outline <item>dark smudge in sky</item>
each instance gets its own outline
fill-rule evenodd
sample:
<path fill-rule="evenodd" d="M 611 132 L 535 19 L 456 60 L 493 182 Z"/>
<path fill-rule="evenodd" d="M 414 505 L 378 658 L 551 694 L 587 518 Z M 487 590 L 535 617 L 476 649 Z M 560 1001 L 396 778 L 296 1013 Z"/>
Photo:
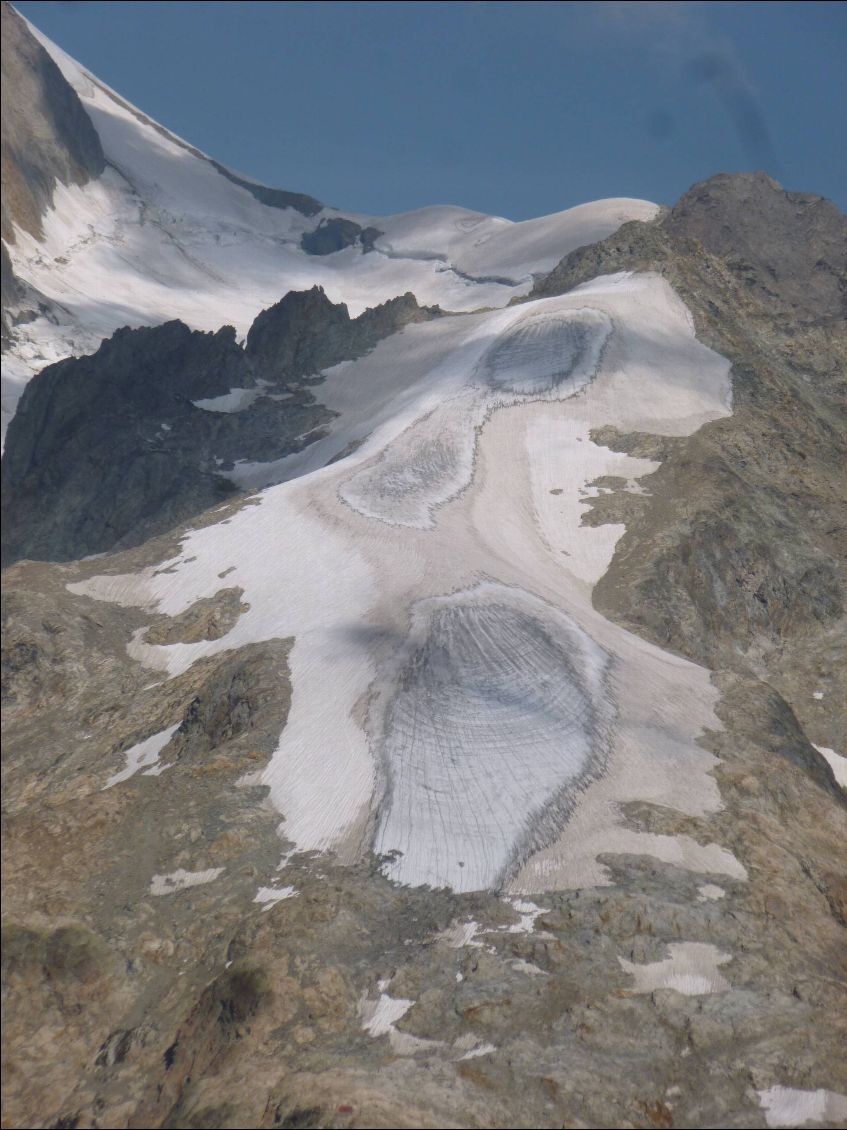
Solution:
<path fill-rule="evenodd" d="M 671 112 L 663 108 L 659 108 L 651 112 L 647 120 L 647 131 L 650 136 L 658 140 L 664 140 L 670 137 L 674 133 L 676 126 L 675 118 Z"/>
<path fill-rule="evenodd" d="M 791 189 L 824 193 L 845 207 L 847 150 L 840 144 L 847 96 L 843 57 L 847 34 L 847 6 L 809 0 L 738 0 L 734 3 L 612 2 L 574 4 L 433 2 L 310 2 L 214 4 L 96 0 L 17 0 L 22 13 L 132 103 L 224 164 L 262 181 L 376 217 L 445 201 L 513 219 L 530 218 L 603 196 L 634 196 L 669 204 L 693 183 L 718 172 L 764 169 Z"/>
<path fill-rule="evenodd" d="M 753 167 L 764 168 L 779 176 L 780 165 L 765 117 L 752 90 L 729 58 L 717 52 L 705 52 L 692 58 L 686 68 L 687 74 L 696 82 L 711 86 L 732 121 L 745 154 Z"/>

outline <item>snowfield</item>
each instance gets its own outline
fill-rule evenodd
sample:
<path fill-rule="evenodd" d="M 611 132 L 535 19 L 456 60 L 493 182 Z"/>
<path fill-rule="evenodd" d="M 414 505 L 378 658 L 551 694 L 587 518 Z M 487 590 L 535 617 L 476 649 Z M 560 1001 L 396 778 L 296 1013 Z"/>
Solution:
<path fill-rule="evenodd" d="M 560 297 L 405 328 L 358 361 L 334 367 L 321 387 L 322 399 L 339 413 L 326 438 L 291 459 L 249 469 L 255 484 L 276 481 L 229 519 L 189 534 L 175 560 L 135 575 L 101 575 L 72 590 L 173 615 L 219 590 L 222 570 L 251 607 L 219 641 L 154 646 L 137 633 L 129 651 L 148 666 L 174 677 L 201 656 L 261 639 L 291 636 L 292 711 L 264 780 L 282 817 L 281 834 L 302 850 L 331 850 L 350 860 L 371 848 L 386 857 L 385 872 L 399 882 L 526 893 L 609 882 L 598 855 L 611 852 L 646 854 L 703 873 L 744 879 L 744 867 L 721 845 L 623 828 L 619 805 L 637 799 L 700 815 L 720 807 L 712 757 L 696 741 L 706 727 L 718 727 L 709 672 L 644 642 L 603 618 L 591 605 L 591 588 L 609 564 L 623 526 L 583 526 L 580 519 L 596 478 L 617 474 L 639 491 L 656 464 L 619 454 L 592 441 L 590 431 L 601 425 L 680 436 L 730 411 L 729 364 L 696 340 L 688 310 L 660 277 L 623 275 L 605 278 Z"/>
<path fill-rule="evenodd" d="M 3 432 L 30 375 L 63 357 L 91 352 L 118 327 L 155 324 L 178 317 L 194 329 L 213 330 L 231 323 L 242 336 L 258 313 L 290 291 L 322 285 L 331 300 L 346 302 L 352 315 L 412 289 L 420 303 L 458 311 L 505 306 L 513 296 L 528 292 L 534 276 L 550 269 L 570 249 L 605 237 L 627 220 L 652 218 L 658 207 L 641 200 L 611 199 L 587 204 L 550 216 L 519 223 L 450 206 L 428 208 L 394 217 L 366 217 L 325 207 L 313 216 L 261 203 L 247 188 L 227 178 L 209 158 L 151 120 L 94 77 L 32 26 L 28 25 L 80 97 L 97 130 L 108 164 L 101 177 L 83 187 L 57 185 L 52 210 L 44 217 L 42 242 L 19 230 L 9 250 L 15 272 L 53 303 L 52 313 L 18 327 L 14 351 L 3 360 Z M 301 250 L 300 238 L 328 219 L 344 217 L 384 233 L 367 254 L 358 245 L 321 257 Z"/>

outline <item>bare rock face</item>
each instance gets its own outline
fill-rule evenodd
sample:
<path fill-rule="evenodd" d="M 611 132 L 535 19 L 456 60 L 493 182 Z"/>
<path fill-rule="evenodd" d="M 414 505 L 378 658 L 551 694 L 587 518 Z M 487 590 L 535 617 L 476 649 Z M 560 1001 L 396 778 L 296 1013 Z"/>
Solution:
<path fill-rule="evenodd" d="M 41 216 L 52 203 L 56 183 L 83 185 L 100 174 L 106 165 L 98 134 L 79 99 L 48 54 L 29 31 L 25 23 L 9 4 L 3 1 L 0 11 L 2 19 L 2 81 L 5 94 L 0 112 L 2 127 L 2 275 L 2 331 L 4 348 L 8 337 L 10 317 L 26 316 L 23 307 L 37 308 L 41 297 L 14 277 L 5 243 L 14 241 L 14 225 L 38 237 L 41 233 Z"/>
<path fill-rule="evenodd" d="M 365 252 L 372 250 L 375 241 L 383 233 L 373 226 L 365 228 L 351 220 L 339 217 L 323 220 L 313 231 L 304 233 L 301 239 L 301 248 L 311 255 L 328 255 L 352 246 L 361 246 Z"/>
<path fill-rule="evenodd" d="M 37 235 L 41 229 L 40 216 L 52 202 L 54 184 L 84 184 L 104 171 L 105 161 L 99 138 L 78 97 L 48 54 L 27 29 L 26 24 L 8 3 L 2 3 L 2 75 L 4 88 L 11 96 L 4 98 L 2 107 L 3 191 L 2 237 L 7 240 L 12 239 L 11 223 Z"/>
<path fill-rule="evenodd" d="M 227 179 L 245 189 L 261 203 L 267 206 L 283 209 L 292 208 L 308 217 L 314 216 L 323 209 L 324 205 L 319 201 L 309 195 L 271 187 L 240 177 L 225 166 L 200 154 L 204 158 L 209 160 L 213 167 Z"/>
<path fill-rule="evenodd" d="M 847 314 L 847 219 L 832 202 L 813 194 L 787 192 L 764 172 L 718 175 L 689 189 L 662 221 L 662 226 L 671 236 L 698 240 L 705 250 L 724 259 L 746 289 L 764 300 L 775 298 L 789 306 L 803 322 L 842 318 Z"/>
<path fill-rule="evenodd" d="M 220 589 L 213 597 L 198 600 L 180 615 L 169 619 L 166 624 L 153 626 L 145 633 L 144 641 L 151 644 L 194 643 L 204 640 L 215 640 L 223 637 L 234 627 L 240 615 L 249 609 L 249 605 L 242 602 L 243 590 L 237 587 Z"/>
<path fill-rule="evenodd" d="M 272 462 L 317 440 L 332 414 L 319 402 L 320 371 L 344 359 L 358 357 L 404 325 L 438 316 L 438 308 L 421 308 L 409 293 L 351 319 L 344 304 L 333 304 L 319 287 L 305 292 L 292 292 L 257 317 L 242 349 L 231 326 L 212 334 L 193 331 L 177 320 L 158 327 L 118 330 L 93 356 L 63 361 L 46 369 L 28 385 L 9 430 L 3 464 L 4 564 L 23 557 L 66 561 L 120 546 L 137 544 L 222 501 L 237 491 L 225 474 L 238 460 Z"/>

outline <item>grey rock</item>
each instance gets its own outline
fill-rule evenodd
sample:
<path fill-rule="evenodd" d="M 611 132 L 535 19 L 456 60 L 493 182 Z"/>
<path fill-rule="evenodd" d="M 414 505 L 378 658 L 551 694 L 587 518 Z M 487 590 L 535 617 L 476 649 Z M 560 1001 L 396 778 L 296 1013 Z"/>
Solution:
<path fill-rule="evenodd" d="M 56 183 L 83 185 L 103 172 L 105 160 L 98 135 L 77 94 L 13 8 L 4 1 L 0 7 L 1 42 L 0 57 L 4 95 L 0 109 L 0 123 L 2 135 L 2 206 L 0 210 L 0 233 L 3 239 L 0 313 L 3 349 L 8 346 L 14 321 L 27 320 L 46 302 L 43 297 L 15 277 L 5 243 L 14 243 L 14 226 L 40 237 L 42 216 L 52 203 Z"/>
<path fill-rule="evenodd" d="M 211 597 L 200 599 L 179 615 L 168 619 L 165 624 L 152 626 L 145 634 L 144 639 L 147 643 L 158 645 L 180 642 L 191 643 L 222 638 L 232 629 L 241 614 L 249 609 L 250 605 L 240 602 L 244 591 L 236 586 L 220 590 Z"/>
<path fill-rule="evenodd" d="M 7 640 L 29 662 L 8 664 L 10 700 L 4 714 L 5 879 L 6 1111 L 14 1125 L 95 1124 L 178 1126 L 362 1125 L 371 1127 L 763 1125 L 752 1086 L 844 1086 L 831 1050 L 844 1033 L 843 993 L 836 976 L 844 929 L 839 879 L 844 821 L 830 794 L 793 758 L 773 754 L 772 727 L 786 727 L 782 706 L 750 680 L 730 675 L 722 681 L 721 730 L 710 737 L 725 807 L 707 818 L 684 817 L 658 805 L 632 815 L 632 826 L 726 842 L 750 871 L 748 882 L 719 880 L 727 893 L 719 902 L 697 901 L 697 887 L 710 878 L 637 856 L 604 856 L 612 886 L 537 896 L 543 911 L 531 933 L 511 933 L 519 914 L 495 895 L 403 888 L 387 881 L 372 859 L 355 868 L 296 854 L 277 872 L 281 843 L 263 788 L 235 783 L 267 763 L 289 706 L 285 640 L 210 656 L 159 687 L 125 649 L 145 614 L 70 594 L 66 585 L 105 567 L 100 561 L 66 566 L 24 562 L 5 573 Z M 679 939 L 710 943 L 733 958 L 723 969 L 733 991 L 689 997 L 665 990 L 637 994 L 619 961 L 660 962 Z M 182 720 L 162 758 L 167 772 L 99 791 L 133 742 Z M 414 1054 L 398 1052 L 386 1034 L 375 1038 L 362 1029 L 360 1007 L 384 993 L 413 1002 L 395 1030 L 416 1043 Z M 150 875 L 224 867 L 216 881 L 164 897 L 150 896 Z M 480 944 L 451 946 L 439 937 L 453 921 L 478 922 Z M 297 892 L 266 912 L 251 900 L 260 885 L 290 885 Z M 111 558 L 107 567 L 118 573 L 142 567 L 154 552 L 149 545 Z"/>
<path fill-rule="evenodd" d="M 373 250 L 375 240 L 384 234 L 375 227 L 363 228 L 354 221 L 340 217 L 322 220 L 313 231 L 304 233 L 301 238 L 301 248 L 309 254 L 318 256 L 331 254 L 350 246 L 360 245 L 365 253 Z"/>
<path fill-rule="evenodd" d="M 649 494 L 627 505 L 627 530 L 617 547 L 611 567 L 593 590 L 595 606 L 656 643 L 715 669 L 729 668 L 762 677 L 795 665 L 798 672 L 811 662 L 815 639 L 844 637 L 847 547 L 847 322 L 823 302 L 818 315 L 800 299 L 802 281 L 817 272 L 810 258 L 797 251 L 791 261 L 793 285 L 771 292 L 750 284 L 749 262 L 768 264 L 809 242 L 810 216 L 819 215 L 827 232 L 835 212 L 842 230 L 847 222 L 831 204 L 795 208 L 792 193 L 769 211 L 778 218 L 768 227 L 744 218 L 737 245 L 749 241 L 745 258 L 711 253 L 703 245 L 710 231 L 734 230 L 737 198 L 757 188 L 769 201 L 778 188 L 768 177 L 742 177 L 736 190 L 722 176 L 685 194 L 685 207 L 651 224 L 629 223 L 603 242 L 571 252 L 535 290 L 536 295 L 561 293 L 590 278 L 623 270 L 654 270 L 665 276 L 693 312 L 698 337 L 733 362 L 733 412 L 683 440 L 604 432 L 594 438 L 617 449 L 662 460 L 660 468 L 643 482 Z M 599 499 L 586 521 L 614 520 L 615 492 Z M 680 234 L 680 215 L 704 240 Z M 695 210 L 701 200 L 705 221 Z"/>
<path fill-rule="evenodd" d="M 324 208 L 322 203 L 309 195 L 270 187 L 241 177 L 216 161 L 206 158 L 218 172 L 232 182 L 245 189 L 261 203 L 267 206 L 282 209 L 291 208 L 308 217 L 314 216 Z"/>
<path fill-rule="evenodd" d="M 332 303 L 318 286 L 308 292 L 292 292 L 256 318 L 242 349 L 231 326 L 212 334 L 193 331 L 178 321 L 151 328 L 118 330 L 92 357 L 65 360 L 47 368 L 27 386 L 9 430 L 2 468 L 3 483 L 4 565 L 23 557 L 63 561 L 142 542 L 225 499 L 237 490 L 221 473 L 239 460 L 270 462 L 302 448 L 322 435 L 321 428 L 333 415 L 316 398 L 320 370 L 369 351 L 379 340 L 407 324 L 438 316 L 438 308 L 421 308 L 409 293 L 351 319 L 345 305 Z M 193 403 L 224 395 L 232 389 L 254 390 L 256 396 L 242 411 L 210 411 Z"/>
<path fill-rule="evenodd" d="M 784 191 L 781 186 L 764 172 L 719 175 L 691 187 L 661 221 L 661 226 L 673 236 L 699 240 L 706 251 L 725 259 L 745 287 L 764 300 L 776 298 L 790 306 L 804 321 L 847 315 L 847 219 L 832 202 L 812 194 Z"/>
<path fill-rule="evenodd" d="M 2 99 L 3 192 L 2 235 L 5 240 L 13 239 L 11 224 L 15 223 L 34 235 L 41 231 L 40 217 L 52 201 L 55 184 L 84 184 L 104 171 L 105 160 L 99 138 L 77 95 L 45 50 L 30 33 L 25 23 L 10 5 L 4 2 L 2 6 L 2 75 L 4 88 L 15 96 Z"/>

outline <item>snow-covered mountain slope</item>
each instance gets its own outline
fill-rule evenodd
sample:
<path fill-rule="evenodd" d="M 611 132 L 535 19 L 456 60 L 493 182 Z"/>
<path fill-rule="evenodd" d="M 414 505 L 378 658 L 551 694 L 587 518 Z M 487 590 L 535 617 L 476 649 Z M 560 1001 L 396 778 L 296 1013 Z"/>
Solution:
<path fill-rule="evenodd" d="M 567 250 L 605 237 L 628 219 L 650 219 L 658 209 L 651 203 L 628 199 L 604 200 L 520 224 L 454 207 L 434 207 L 394 217 L 363 217 L 325 207 L 310 198 L 276 192 L 232 174 L 127 103 L 30 25 L 30 30 L 59 67 L 93 122 L 107 162 L 103 175 L 85 184 L 56 184 L 52 206 L 41 219 L 44 236 L 18 229 L 8 247 L 14 273 L 50 301 L 51 311 L 16 327 L 13 346 L 4 363 L 4 419 L 7 423 L 22 386 L 32 373 L 65 356 L 90 352 L 119 326 L 153 324 L 178 317 L 194 328 L 210 330 L 229 322 L 242 335 L 260 310 L 278 300 L 286 291 L 321 285 L 332 300 L 346 302 L 353 314 L 411 289 L 421 303 L 456 310 L 506 305 L 513 296 L 527 293 L 536 274 L 551 269 Z M 303 235 L 340 218 L 351 222 L 352 239 L 357 228 L 381 233 L 364 247 L 361 239 L 331 254 L 311 255 L 300 246 Z"/>
<path fill-rule="evenodd" d="M 322 394 L 338 415 L 330 435 L 272 473 L 299 476 L 261 494 L 253 505 L 187 537 L 177 558 L 135 576 L 100 576 L 72 591 L 177 616 L 226 585 L 242 588 L 248 609 L 220 640 L 151 646 L 139 633 L 130 656 L 173 679 L 203 656 L 265 639 L 291 637 L 292 713 L 265 778 L 287 835 L 302 850 L 331 849 L 355 860 L 364 850 L 399 853 L 386 874 L 406 884 L 528 892 L 605 882 L 598 854 L 611 851 L 651 855 L 687 867 L 743 879 L 744 869 L 724 846 L 624 830 L 615 814 L 621 804 L 637 801 L 667 804 L 692 816 L 716 809 L 720 798 L 708 772 L 715 762 L 695 741 L 714 720 L 709 673 L 641 641 L 594 612 L 590 591 L 610 561 L 623 526 L 582 527 L 581 506 L 608 476 L 619 476 L 638 492 L 637 480 L 658 464 L 614 452 L 591 441 L 592 426 L 681 436 L 730 411 L 728 363 L 695 340 L 690 315 L 659 277 L 619 275 L 578 289 L 567 296 L 408 327 L 359 360 L 328 371 Z M 261 481 L 266 468 L 237 468 L 243 480 Z"/>

